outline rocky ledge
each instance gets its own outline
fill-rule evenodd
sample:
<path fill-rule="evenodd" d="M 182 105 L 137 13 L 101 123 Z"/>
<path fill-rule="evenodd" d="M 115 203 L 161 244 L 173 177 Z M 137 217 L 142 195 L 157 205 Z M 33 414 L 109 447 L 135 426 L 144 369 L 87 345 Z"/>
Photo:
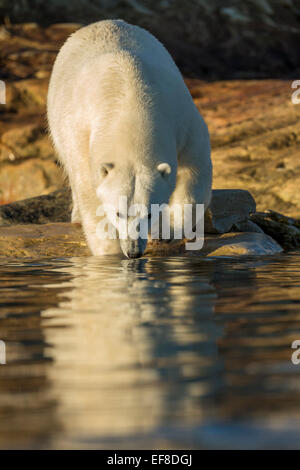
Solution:
<path fill-rule="evenodd" d="M 84 238 L 80 224 L 64 223 L 51 223 L 40 225 L 33 224 L 29 225 L 20 225 L 12 227 L 0 227 L 0 257 L 19 258 L 55 258 L 81 256 L 87 256 L 91 255 Z M 282 252 L 281 246 L 269 236 L 262 233 L 229 233 L 222 235 L 209 235 L 205 237 L 205 242 L 203 248 L 199 251 L 188 251 L 190 255 L 197 254 L 203 256 L 258 256 L 274 254 Z M 183 240 L 178 244 L 149 241 L 145 255 L 152 256 L 167 256 L 171 255 L 182 254 L 185 250 Z"/>
<path fill-rule="evenodd" d="M 279 253 L 285 250 L 292 250 L 300 247 L 300 223 L 296 220 L 273 211 L 261 212 L 256 212 L 256 204 L 254 199 L 248 191 L 238 190 L 213 190 L 211 203 L 205 215 L 205 240 L 203 248 L 199 251 L 189 251 L 190 255 L 197 254 L 203 256 L 259 256 Z M 48 195 L 24 200 L 0 206 L 0 256 L 18 258 L 28 257 L 32 258 L 86 256 L 90 254 L 83 235 L 81 224 L 71 224 L 70 219 L 72 205 L 70 192 L 69 188 L 65 187 Z M 185 240 L 178 243 L 149 242 L 146 255 L 172 255 L 185 252 Z"/>

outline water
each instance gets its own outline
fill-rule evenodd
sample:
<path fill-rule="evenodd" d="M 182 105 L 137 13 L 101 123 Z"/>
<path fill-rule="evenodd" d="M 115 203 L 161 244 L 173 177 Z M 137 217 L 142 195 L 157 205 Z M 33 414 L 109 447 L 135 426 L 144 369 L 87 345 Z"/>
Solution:
<path fill-rule="evenodd" d="M 200 259 L 196 256 L 123 260 L 115 257 L 58 259 L 34 261 L 0 260 L 0 339 L 6 343 L 6 364 L 0 365 L 0 448 L 287 448 L 300 448 L 300 367 L 291 362 L 291 343 L 300 336 L 300 253 L 261 258 L 214 258 Z"/>

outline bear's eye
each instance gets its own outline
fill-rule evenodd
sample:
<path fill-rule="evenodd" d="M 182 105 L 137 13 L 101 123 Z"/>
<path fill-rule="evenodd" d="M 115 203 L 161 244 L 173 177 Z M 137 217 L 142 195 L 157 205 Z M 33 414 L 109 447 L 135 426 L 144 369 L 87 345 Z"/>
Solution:
<path fill-rule="evenodd" d="M 103 177 L 107 176 L 111 169 L 112 170 L 114 166 L 114 164 L 110 163 L 105 163 L 100 166 L 99 173 L 101 177 Z"/>
<path fill-rule="evenodd" d="M 157 169 L 161 175 L 161 176 L 165 177 L 169 175 L 171 172 L 171 166 L 167 163 L 162 163 L 157 166 Z"/>

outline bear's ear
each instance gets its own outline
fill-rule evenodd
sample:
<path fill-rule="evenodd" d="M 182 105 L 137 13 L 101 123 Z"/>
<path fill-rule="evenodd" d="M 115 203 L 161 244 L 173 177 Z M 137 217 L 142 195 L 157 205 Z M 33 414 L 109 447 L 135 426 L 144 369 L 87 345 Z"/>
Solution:
<path fill-rule="evenodd" d="M 168 176 L 171 172 L 171 166 L 167 163 L 162 163 L 157 166 L 157 169 L 163 177 L 164 177 Z"/>
<path fill-rule="evenodd" d="M 107 176 L 110 170 L 113 169 L 114 165 L 113 163 L 105 163 L 101 165 L 99 169 L 99 174 L 102 178 L 103 177 Z"/>

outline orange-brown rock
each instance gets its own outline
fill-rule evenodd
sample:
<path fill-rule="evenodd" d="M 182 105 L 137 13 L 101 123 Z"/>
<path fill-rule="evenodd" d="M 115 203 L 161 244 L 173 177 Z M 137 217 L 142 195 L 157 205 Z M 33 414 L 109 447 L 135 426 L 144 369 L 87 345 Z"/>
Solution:
<path fill-rule="evenodd" d="M 292 104 L 291 97 L 293 91 L 290 81 L 272 80 L 237 81 L 208 83 L 198 82 L 194 80 L 186 80 L 196 103 L 207 121 L 211 136 L 214 171 L 213 188 L 235 188 L 249 190 L 256 200 L 258 210 L 273 209 L 294 217 L 300 217 L 300 195 L 299 191 L 300 183 L 300 105 Z"/>
<path fill-rule="evenodd" d="M 245 80 L 206 82 L 194 79 L 186 79 L 187 84 L 196 103 L 207 122 L 211 134 L 214 177 L 213 188 L 218 189 L 244 189 L 250 191 L 257 203 L 257 210 L 262 211 L 272 209 L 297 218 L 300 213 L 300 162 L 299 158 L 300 146 L 300 105 L 292 104 L 291 98 L 292 92 L 291 81 L 277 80 Z M 76 24 L 54 25 L 44 28 L 35 24 L 24 24 L 0 29 L 0 52 L 1 78 L 7 83 L 7 105 L 0 105 L 0 201 L 6 202 L 49 193 L 63 185 L 61 170 L 56 166 L 56 157 L 47 134 L 45 117 L 47 88 L 51 68 L 57 52 L 68 35 L 80 26 Z"/>

